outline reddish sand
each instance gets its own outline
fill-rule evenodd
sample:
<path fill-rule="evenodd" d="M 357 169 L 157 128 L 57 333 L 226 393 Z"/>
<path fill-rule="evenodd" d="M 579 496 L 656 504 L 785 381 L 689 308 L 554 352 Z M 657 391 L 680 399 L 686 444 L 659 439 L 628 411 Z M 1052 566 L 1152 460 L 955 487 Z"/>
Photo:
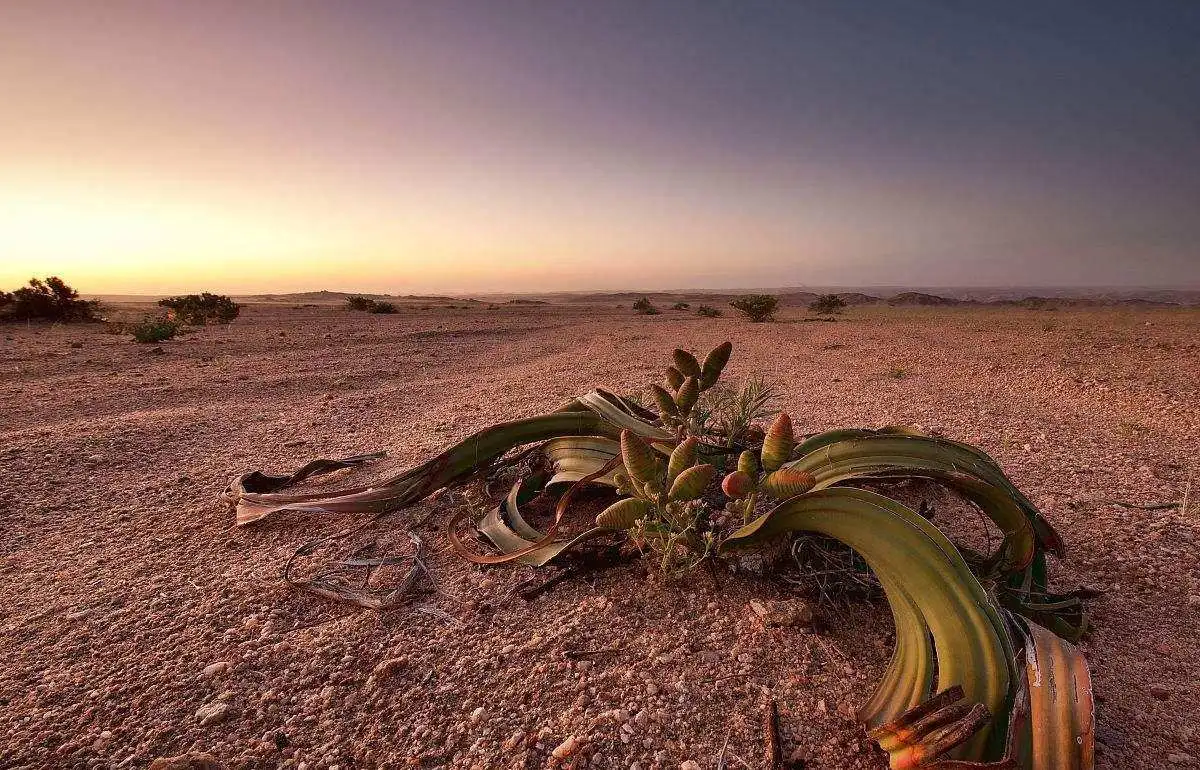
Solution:
<path fill-rule="evenodd" d="M 205 329 L 154 347 L 90 327 L 0 327 L 0 597 L 0 767 L 139 767 L 158 757 L 206 751 L 232 767 L 383 767 L 419 760 L 426 767 L 539 767 L 571 735 L 579 746 L 565 764 L 608 768 L 715 766 L 723 747 L 728 767 L 762 767 L 762 706 L 767 696 L 779 701 L 785 754 L 816 767 L 885 767 L 885 759 L 846 716 L 871 690 L 890 651 L 890 616 L 883 605 L 821 610 L 822 628 L 765 628 L 748 602 L 789 597 L 785 583 L 724 574 L 718 589 L 706 570 L 680 584 L 663 584 L 635 563 L 564 583 L 529 603 L 512 592 L 533 573 L 527 568 L 481 569 L 456 560 L 439 531 L 458 500 L 443 499 L 376 522 L 345 542 L 376 538 L 380 550 L 410 553 L 403 526 L 420 518 L 436 589 L 385 615 L 298 594 L 280 582 L 280 565 L 302 542 L 363 524 L 361 516 L 290 515 L 256 528 L 236 530 L 217 497 L 232 475 L 254 468 L 287 472 L 310 458 L 388 449 L 387 461 L 325 482 L 334 486 L 386 475 L 491 422 L 545 411 L 597 384 L 626 393 L 656 380 L 676 344 L 703 351 L 728 338 L 736 345 L 727 377 L 761 372 L 778 381 L 799 431 L 908 422 L 980 445 L 995 456 L 1066 537 L 1070 559 L 1052 570 L 1057 585 L 1107 588 L 1094 605 L 1095 632 L 1085 641 L 1098 698 L 1101 767 L 1159 767 L 1200 757 L 1200 687 L 1192 671 L 1200 646 L 1200 479 L 1193 478 L 1189 509 L 1142 511 L 1103 503 L 1180 501 L 1196 468 L 1200 420 L 1200 310 L 854 309 L 836 323 L 805 323 L 796 309 L 767 326 L 673 312 L 646 318 L 609 306 L 406 307 L 393 317 L 279 304 L 249 306 L 233 325 Z"/>

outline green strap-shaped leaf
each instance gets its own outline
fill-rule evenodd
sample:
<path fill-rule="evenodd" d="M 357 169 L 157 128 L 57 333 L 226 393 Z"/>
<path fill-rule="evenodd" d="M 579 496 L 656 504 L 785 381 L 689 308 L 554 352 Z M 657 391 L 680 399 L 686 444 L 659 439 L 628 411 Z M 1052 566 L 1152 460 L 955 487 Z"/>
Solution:
<path fill-rule="evenodd" d="M 873 719 L 901 712 L 913 704 L 913 694 L 928 686 L 921 662 L 924 651 L 918 634 L 913 631 L 917 612 L 932 638 L 937 661 L 939 689 L 961 685 L 968 701 L 982 703 L 995 715 L 1006 715 L 1013 674 L 1011 641 L 999 611 L 952 544 L 939 530 L 917 513 L 886 496 L 851 488 L 830 488 L 791 499 L 732 534 L 723 547 L 736 548 L 791 531 L 812 531 L 838 539 L 856 550 L 879 576 L 904 633 L 899 661 L 888 667 L 892 694 L 870 703 Z M 954 753 L 965 759 L 995 759 L 1003 749 L 1006 722 L 999 718 Z M 999 728 L 1000 740 L 989 739 L 992 728 Z"/>

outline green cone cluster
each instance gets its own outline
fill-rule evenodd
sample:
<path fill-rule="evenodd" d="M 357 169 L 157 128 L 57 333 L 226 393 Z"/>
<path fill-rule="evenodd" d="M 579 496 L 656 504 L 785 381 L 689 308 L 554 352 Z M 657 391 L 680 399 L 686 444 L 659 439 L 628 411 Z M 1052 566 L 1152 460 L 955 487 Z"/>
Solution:
<path fill-rule="evenodd" d="M 693 354 L 683 349 L 675 349 L 672 354 L 672 365 L 668 366 L 664 385 L 651 385 L 653 396 L 658 406 L 660 418 L 664 425 L 675 427 L 686 424 L 703 392 L 710 389 L 717 383 L 732 353 L 732 343 L 726 341 L 711 351 L 701 364 Z"/>
<path fill-rule="evenodd" d="M 710 464 L 698 462 L 698 440 L 692 437 L 682 440 L 672 451 L 665 466 L 648 443 L 633 431 L 623 430 L 620 437 L 620 455 L 625 470 L 614 475 L 618 491 L 629 496 L 612 504 L 596 517 L 597 526 L 607 529 L 631 529 L 640 521 L 651 519 L 664 525 L 676 524 L 682 520 L 689 504 L 701 498 L 716 474 L 716 468 Z"/>

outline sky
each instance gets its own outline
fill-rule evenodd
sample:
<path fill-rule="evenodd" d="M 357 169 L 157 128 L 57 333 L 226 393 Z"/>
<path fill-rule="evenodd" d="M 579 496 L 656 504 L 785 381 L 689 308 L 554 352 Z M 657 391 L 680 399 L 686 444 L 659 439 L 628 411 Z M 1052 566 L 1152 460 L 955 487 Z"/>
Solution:
<path fill-rule="evenodd" d="M 1200 2 L 770 2 L 507 2 L 335 2 L 14 0 L 0 4 L 0 287 L 12 288 L 34 275 L 58 274 L 86 293 L 369 291 L 402 293 L 799 286 L 1200 286 Z"/>

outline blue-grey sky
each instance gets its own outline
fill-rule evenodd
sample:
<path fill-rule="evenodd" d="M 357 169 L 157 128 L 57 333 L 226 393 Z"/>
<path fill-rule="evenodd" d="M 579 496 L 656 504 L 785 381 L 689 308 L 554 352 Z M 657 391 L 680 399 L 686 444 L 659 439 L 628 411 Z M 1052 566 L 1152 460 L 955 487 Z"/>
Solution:
<path fill-rule="evenodd" d="M 60 272 L 93 291 L 349 289 L 390 291 L 786 286 L 791 284 L 1200 286 L 1200 4 L 1191 2 L 597 2 L 353 2 L 50 2 L 0 8 L 0 82 L 5 83 L 0 149 L 0 280 L 11 283 L 34 273 Z"/>

